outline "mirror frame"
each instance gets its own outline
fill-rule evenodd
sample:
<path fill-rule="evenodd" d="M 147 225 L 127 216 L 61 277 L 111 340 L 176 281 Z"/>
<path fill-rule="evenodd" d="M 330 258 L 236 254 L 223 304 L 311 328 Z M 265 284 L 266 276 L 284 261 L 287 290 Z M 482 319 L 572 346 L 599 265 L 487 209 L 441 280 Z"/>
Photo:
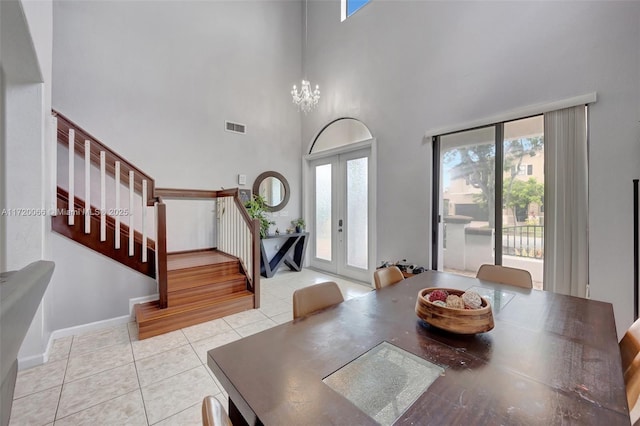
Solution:
<path fill-rule="evenodd" d="M 274 206 L 266 205 L 265 211 L 274 212 L 282 210 L 287 204 L 289 200 L 290 196 L 290 187 L 288 182 L 286 178 L 281 174 L 277 172 L 273 171 L 267 171 L 260 174 L 255 180 L 253 186 L 253 194 L 261 195 L 259 190 L 261 182 L 269 177 L 278 178 L 283 185 L 285 194 L 283 200 L 278 204 Z"/>

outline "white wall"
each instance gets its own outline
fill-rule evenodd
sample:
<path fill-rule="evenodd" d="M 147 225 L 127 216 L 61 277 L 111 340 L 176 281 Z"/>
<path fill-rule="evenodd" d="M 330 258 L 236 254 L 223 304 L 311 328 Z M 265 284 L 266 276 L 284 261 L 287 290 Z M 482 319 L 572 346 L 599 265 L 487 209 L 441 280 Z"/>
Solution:
<path fill-rule="evenodd" d="M 0 209 L 6 209 L 6 175 L 5 134 L 6 130 L 5 125 L 5 96 L 6 88 L 5 83 L 4 68 L 2 64 L 4 59 L 2 45 L 0 41 L 0 166 Z M 0 237 L 0 271 L 6 271 L 6 237 Z M 6 236 L 6 216 L 0 214 L 0 236 Z M 5 34 L 2 29 L 2 8 L 0 8 L 0 35 Z"/>
<path fill-rule="evenodd" d="M 317 110 L 303 118 L 302 147 L 306 148 L 315 134 L 328 122 L 343 115 L 361 119 L 378 139 L 378 259 L 407 258 L 413 263 L 430 264 L 431 142 L 424 139 L 425 131 L 474 121 L 530 105 L 549 102 L 597 91 L 599 100 L 590 110 L 590 281 L 592 298 L 613 303 L 619 333 L 631 324 L 633 310 L 632 205 L 631 180 L 640 176 L 640 48 L 640 2 L 487 2 L 373 1 L 344 22 L 340 23 L 340 1 L 311 1 L 309 13 L 309 43 L 307 75 L 313 84 L 319 84 L 323 95 Z"/>
<path fill-rule="evenodd" d="M 157 293 L 156 281 L 121 264 L 97 253 L 67 238 L 54 233 L 51 239 L 53 252 L 60 254 L 56 257 L 56 278 L 50 285 L 50 293 L 52 314 L 50 324 L 51 330 L 58 330 L 122 316 L 129 314 L 129 299 Z"/>

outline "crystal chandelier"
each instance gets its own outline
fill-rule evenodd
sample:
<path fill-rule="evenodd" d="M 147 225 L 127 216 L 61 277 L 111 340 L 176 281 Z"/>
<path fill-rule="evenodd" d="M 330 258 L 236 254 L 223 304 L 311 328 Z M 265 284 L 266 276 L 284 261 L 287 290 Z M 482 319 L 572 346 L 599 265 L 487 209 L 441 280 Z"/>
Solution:
<path fill-rule="evenodd" d="M 291 92 L 293 103 L 297 105 L 305 114 L 312 110 L 317 105 L 320 98 L 320 92 L 318 84 L 315 86 L 315 90 L 311 91 L 311 86 L 309 81 L 304 78 L 302 80 L 302 85 L 300 91 L 297 90 L 297 86 L 293 85 Z M 305 0 L 305 36 L 304 55 L 306 56 L 308 32 L 308 0 Z M 303 56 L 303 67 L 305 64 L 305 59 Z"/>
<path fill-rule="evenodd" d="M 315 90 L 311 91 L 310 82 L 304 79 L 302 81 L 302 86 L 300 91 L 297 90 L 297 86 L 294 84 L 291 93 L 293 99 L 293 103 L 299 106 L 300 110 L 304 112 L 305 114 L 312 110 L 317 104 L 320 98 L 320 92 L 318 84 L 315 86 Z"/>

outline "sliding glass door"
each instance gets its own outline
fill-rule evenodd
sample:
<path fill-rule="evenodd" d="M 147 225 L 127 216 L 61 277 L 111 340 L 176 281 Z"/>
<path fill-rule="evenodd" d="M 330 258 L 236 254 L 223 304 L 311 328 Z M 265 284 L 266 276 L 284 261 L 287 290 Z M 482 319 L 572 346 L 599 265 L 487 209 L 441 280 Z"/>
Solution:
<path fill-rule="evenodd" d="M 543 116 L 527 118 L 435 137 L 434 150 L 434 181 L 438 187 L 434 197 L 434 229 L 433 264 L 437 269 L 474 276 L 480 265 L 485 263 L 498 264 L 529 270 L 533 275 L 536 288 L 542 288 L 544 249 L 544 173 Z"/>

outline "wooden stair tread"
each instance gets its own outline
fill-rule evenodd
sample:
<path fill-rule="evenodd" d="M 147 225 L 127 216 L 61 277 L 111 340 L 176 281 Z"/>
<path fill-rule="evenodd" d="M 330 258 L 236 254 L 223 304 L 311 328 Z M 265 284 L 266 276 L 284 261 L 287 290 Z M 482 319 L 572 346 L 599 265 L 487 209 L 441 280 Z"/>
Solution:
<path fill-rule="evenodd" d="M 167 256 L 167 267 L 168 271 L 184 269 L 224 263 L 230 263 L 239 262 L 236 258 L 219 252 L 216 250 L 205 250 L 201 251 L 184 253 L 169 253 Z"/>
<path fill-rule="evenodd" d="M 139 324 L 148 321 L 165 317 L 169 317 L 181 313 L 217 305 L 221 305 L 227 302 L 246 298 L 253 299 L 253 292 L 245 291 L 228 294 L 217 298 L 213 300 L 208 300 L 196 302 L 160 309 L 158 301 L 154 301 L 135 305 L 136 318 Z"/>

